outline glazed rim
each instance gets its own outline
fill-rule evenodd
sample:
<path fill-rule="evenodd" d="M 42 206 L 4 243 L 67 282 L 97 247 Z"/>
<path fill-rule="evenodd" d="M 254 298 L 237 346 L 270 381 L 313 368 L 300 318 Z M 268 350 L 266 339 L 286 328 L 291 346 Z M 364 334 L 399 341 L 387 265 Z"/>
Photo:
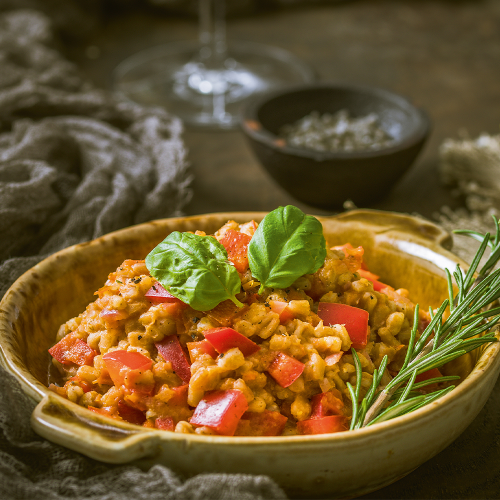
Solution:
<path fill-rule="evenodd" d="M 211 443 L 227 446 L 241 444 L 258 446 L 272 443 L 274 445 L 285 444 L 290 442 L 303 444 L 318 443 L 340 443 L 369 437 L 377 433 L 396 431 L 415 421 L 426 419 L 431 420 L 433 414 L 443 410 L 458 399 L 464 398 L 477 388 L 477 383 L 493 364 L 500 351 L 500 341 L 487 346 L 475 364 L 470 374 L 451 392 L 435 401 L 413 412 L 390 420 L 357 430 L 338 433 L 317 435 L 273 436 L 224 436 L 184 434 L 145 428 L 92 413 L 84 408 L 54 393 L 41 383 L 24 367 L 12 362 L 0 347 L 0 362 L 21 381 L 23 391 L 38 402 L 45 397 L 54 398 L 69 410 L 79 415 L 78 421 L 85 423 L 85 419 L 91 422 L 102 423 L 109 427 L 127 430 L 130 435 L 121 442 L 115 443 L 107 442 L 109 449 L 117 451 L 128 448 L 140 441 L 152 438 L 163 440 L 174 440 Z M 99 239 L 65 248 L 41 262 L 52 261 L 63 255 L 71 253 L 82 247 L 98 244 Z M 16 282 L 17 286 L 29 283 L 39 264 L 26 272 Z M 115 236 L 130 229 L 126 228 L 104 236 Z M 90 425 L 87 430 L 94 431 Z M 8 291 L 2 302 L 7 299 Z M 500 331 L 496 338 L 500 340 Z"/>
<path fill-rule="evenodd" d="M 243 112 L 242 126 L 245 132 L 256 141 L 263 143 L 270 148 L 278 152 L 313 159 L 317 161 L 323 161 L 337 159 L 359 159 L 381 157 L 407 149 L 425 139 L 429 132 L 431 124 L 429 116 L 423 109 L 413 106 L 408 99 L 400 95 L 381 88 L 350 84 L 314 84 L 312 85 L 304 85 L 288 88 L 284 91 L 276 91 L 257 98 L 249 102 Z M 408 110 L 416 119 L 417 123 L 415 129 L 401 139 L 396 139 L 394 145 L 372 150 L 345 152 L 322 152 L 289 146 L 279 146 L 278 136 L 266 129 L 258 118 L 258 111 L 263 104 L 281 96 L 309 90 L 329 90 L 333 91 L 346 90 L 376 97 L 382 101 L 388 101 Z"/>

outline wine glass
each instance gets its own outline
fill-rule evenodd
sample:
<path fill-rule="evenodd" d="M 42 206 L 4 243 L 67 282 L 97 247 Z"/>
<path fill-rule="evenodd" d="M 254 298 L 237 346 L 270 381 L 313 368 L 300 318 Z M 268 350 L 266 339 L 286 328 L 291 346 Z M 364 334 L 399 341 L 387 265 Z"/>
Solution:
<path fill-rule="evenodd" d="M 238 42 L 226 43 L 225 0 L 199 0 L 199 41 L 175 42 L 142 51 L 128 58 L 118 65 L 113 74 L 113 87 L 134 101 L 142 104 L 163 106 L 170 112 L 180 117 L 189 125 L 217 128 L 234 128 L 239 122 L 239 107 L 249 97 L 275 88 L 312 81 L 314 77 L 312 70 L 292 54 L 282 49 L 252 42 Z"/>

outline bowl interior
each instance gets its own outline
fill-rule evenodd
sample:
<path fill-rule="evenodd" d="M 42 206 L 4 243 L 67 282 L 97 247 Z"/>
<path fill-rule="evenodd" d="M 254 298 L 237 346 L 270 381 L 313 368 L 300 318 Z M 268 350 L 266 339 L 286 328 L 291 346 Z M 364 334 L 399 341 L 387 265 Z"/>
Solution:
<path fill-rule="evenodd" d="M 426 128 L 425 118 L 420 110 L 416 109 L 409 101 L 399 95 L 380 89 L 357 86 L 342 86 L 328 86 L 306 87 L 275 94 L 257 101 L 250 108 L 250 112 L 266 131 L 277 136 L 281 127 L 286 124 L 291 124 L 314 111 L 333 114 L 342 109 L 348 109 L 353 117 L 361 117 L 373 112 L 378 115 L 381 127 L 398 142 L 404 142 L 416 135 L 420 136 Z"/>

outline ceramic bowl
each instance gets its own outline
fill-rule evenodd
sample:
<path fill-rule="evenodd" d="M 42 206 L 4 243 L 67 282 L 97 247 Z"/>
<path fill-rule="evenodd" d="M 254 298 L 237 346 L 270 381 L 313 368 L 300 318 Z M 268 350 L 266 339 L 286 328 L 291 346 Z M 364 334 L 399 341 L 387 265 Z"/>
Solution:
<path fill-rule="evenodd" d="M 310 205 L 328 209 L 341 207 L 346 200 L 352 200 L 357 206 L 365 206 L 385 196 L 410 167 L 420 151 L 429 133 L 430 127 L 429 119 L 424 111 L 415 107 L 403 97 L 386 90 L 362 86 L 318 83 L 275 92 L 251 101 L 243 110 L 242 129 L 253 151 L 265 169 L 278 184 L 297 199 Z M 342 109 L 347 109 L 353 117 L 362 117 L 374 112 L 378 115 L 381 128 L 396 140 L 390 145 L 376 150 L 352 152 L 321 152 L 289 146 L 278 134 L 283 125 L 291 124 L 314 111 L 332 114 Z"/>
<path fill-rule="evenodd" d="M 125 258 L 141 259 L 160 241 L 173 230 L 190 231 L 197 229 L 213 232 L 230 218 L 238 221 L 261 220 L 264 213 L 225 213 L 151 222 L 113 233 L 88 243 L 68 248 L 46 259 L 19 278 L 0 303 L 0 349 L 2 362 L 17 378 L 28 395 L 39 403 L 31 419 L 34 430 L 46 438 L 99 460 L 112 463 L 135 463 L 144 469 L 159 462 L 186 476 L 207 472 L 263 474 L 272 477 L 292 496 L 310 498 L 327 495 L 331 498 L 353 497 L 385 486 L 411 471 L 443 449 L 465 430 L 486 402 L 500 370 L 499 343 L 492 344 L 477 356 L 468 355 L 450 368 L 464 378 L 455 390 L 434 403 L 407 415 L 357 431 L 327 435 L 276 437 L 236 437 L 189 435 L 142 428 L 97 415 L 50 392 L 46 387 L 49 358 L 47 350 L 54 342 L 59 325 L 82 311 L 106 278 Z M 338 216 L 321 218 L 328 241 L 332 245 L 347 242 L 365 246 L 367 265 L 389 284 L 408 288 L 413 298 L 424 307 L 437 304 L 448 294 L 442 268 L 453 268 L 458 260 L 449 250 L 450 237 L 435 225 L 415 217 L 372 211 L 352 211 Z"/>

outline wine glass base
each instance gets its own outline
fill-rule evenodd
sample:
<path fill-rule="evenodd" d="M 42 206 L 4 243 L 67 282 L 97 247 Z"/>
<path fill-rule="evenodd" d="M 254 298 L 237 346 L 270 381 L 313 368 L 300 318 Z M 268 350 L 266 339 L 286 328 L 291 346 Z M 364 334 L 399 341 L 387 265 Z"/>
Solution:
<path fill-rule="evenodd" d="M 133 101 L 147 105 L 163 106 L 171 113 L 180 117 L 188 125 L 216 128 L 233 128 L 238 125 L 240 118 L 239 109 L 249 97 L 278 88 L 314 81 L 314 73 L 309 67 L 289 52 L 279 48 L 250 42 L 234 42 L 228 45 L 227 57 L 223 62 L 221 67 L 216 69 L 208 68 L 200 61 L 200 45 L 196 42 L 175 42 L 143 51 L 132 56 L 120 63 L 114 71 L 112 84 L 114 89 Z"/>

